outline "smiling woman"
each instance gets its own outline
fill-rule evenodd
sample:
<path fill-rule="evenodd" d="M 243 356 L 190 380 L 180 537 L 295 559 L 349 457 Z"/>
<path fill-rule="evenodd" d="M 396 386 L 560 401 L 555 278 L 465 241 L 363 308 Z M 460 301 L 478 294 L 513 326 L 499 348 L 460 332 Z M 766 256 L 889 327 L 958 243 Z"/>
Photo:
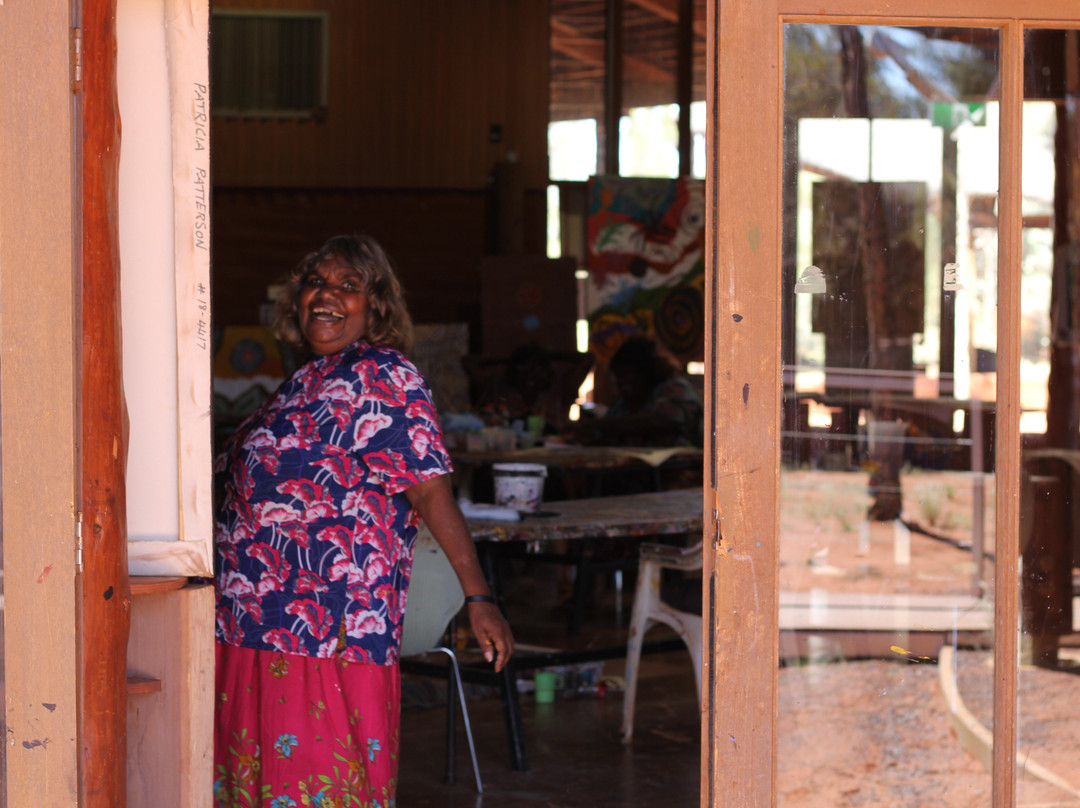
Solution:
<path fill-rule="evenodd" d="M 301 331 L 315 354 L 324 355 L 334 353 L 361 338 L 367 329 L 368 304 L 364 280 L 358 271 L 336 259 L 329 259 L 313 267 L 304 277 L 297 305 L 297 314 Z"/>
<path fill-rule="evenodd" d="M 342 235 L 305 258 L 286 281 L 275 321 L 277 335 L 312 355 L 232 436 L 217 464 L 217 687 L 215 735 L 215 802 L 222 807 L 272 799 L 274 805 L 323 804 L 393 804 L 396 790 L 400 684 L 397 663 L 415 537 L 421 517 L 446 553 L 466 594 L 471 625 L 487 656 L 501 670 L 514 650 L 510 629 L 488 592 L 465 521 L 453 498 L 447 476 L 451 468 L 426 380 L 401 353 L 412 334 L 398 281 L 382 249 L 370 237 Z"/>
<path fill-rule="evenodd" d="M 276 308 L 274 327 L 282 340 L 296 347 L 321 355 L 335 352 L 363 337 L 373 344 L 387 344 L 406 352 L 411 347 L 412 321 L 404 304 L 401 286 L 384 251 L 374 239 L 363 235 L 334 237 L 308 256 L 288 274 Z M 339 338 L 326 344 L 321 342 L 330 335 Z"/>

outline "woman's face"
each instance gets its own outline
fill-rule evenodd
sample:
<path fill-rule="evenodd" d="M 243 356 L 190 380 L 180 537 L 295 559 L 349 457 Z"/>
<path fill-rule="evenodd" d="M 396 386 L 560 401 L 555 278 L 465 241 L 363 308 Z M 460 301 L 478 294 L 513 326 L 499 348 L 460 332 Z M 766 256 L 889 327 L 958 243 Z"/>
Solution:
<path fill-rule="evenodd" d="M 369 308 L 365 282 L 359 271 L 341 263 L 336 259 L 330 259 L 318 265 L 302 279 L 298 302 L 298 320 L 301 331 L 314 353 L 323 356 L 335 353 L 362 338 L 366 332 Z"/>

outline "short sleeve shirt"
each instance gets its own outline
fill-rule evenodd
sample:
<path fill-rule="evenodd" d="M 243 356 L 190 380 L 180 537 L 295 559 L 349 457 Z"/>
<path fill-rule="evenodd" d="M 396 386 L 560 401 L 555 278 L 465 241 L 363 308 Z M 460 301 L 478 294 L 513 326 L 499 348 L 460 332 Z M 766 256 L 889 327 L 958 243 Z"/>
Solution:
<path fill-rule="evenodd" d="M 217 506 L 215 538 L 218 560 L 216 624 L 218 641 L 231 645 L 318 657 L 340 656 L 356 662 L 391 664 L 397 661 L 405 599 L 418 518 L 404 492 L 418 483 L 451 471 L 428 386 L 417 369 L 395 350 L 360 342 L 338 353 L 309 360 L 233 435 L 216 464 Z"/>

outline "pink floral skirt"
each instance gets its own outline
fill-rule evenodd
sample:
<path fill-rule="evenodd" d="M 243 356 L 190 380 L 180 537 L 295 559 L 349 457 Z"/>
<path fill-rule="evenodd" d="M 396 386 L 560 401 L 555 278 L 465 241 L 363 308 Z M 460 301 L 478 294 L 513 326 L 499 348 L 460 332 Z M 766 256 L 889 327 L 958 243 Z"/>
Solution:
<path fill-rule="evenodd" d="M 363 664 L 242 648 L 216 643 L 214 796 L 216 808 L 292 808 L 296 806 L 356 806 L 360 808 L 391 808 L 395 805 L 400 721 L 400 679 L 398 666 Z"/>

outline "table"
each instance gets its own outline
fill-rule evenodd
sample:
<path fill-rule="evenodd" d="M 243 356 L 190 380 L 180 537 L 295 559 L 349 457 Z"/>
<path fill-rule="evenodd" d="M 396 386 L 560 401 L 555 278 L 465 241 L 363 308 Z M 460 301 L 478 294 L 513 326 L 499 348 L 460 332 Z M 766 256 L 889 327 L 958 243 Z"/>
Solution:
<path fill-rule="evenodd" d="M 517 522 L 471 519 L 467 521 L 494 592 L 500 596 L 492 550 L 528 543 L 553 542 L 585 543 L 600 538 L 640 540 L 665 535 L 700 534 L 703 529 L 703 491 L 696 488 L 623 496 L 601 497 L 545 503 L 541 515 L 529 515 Z M 616 658 L 626 655 L 623 646 L 596 647 L 577 651 L 559 651 L 513 657 L 501 676 L 490 673 L 490 666 L 461 665 L 462 680 L 500 685 L 503 692 L 504 711 L 513 770 L 528 771 L 528 766 L 516 684 L 516 671 Z M 589 569 L 604 569 L 607 565 L 593 563 L 578 567 L 574 613 L 579 616 L 584 603 L 585 581 Z M 682 640 L 662 640 L 644 644 L 643 652 L 660 652 L 682 647 Z M 530 554 L 530 558 L 542 559 L 542 554 Z M 432 668 L 421 671 L 432 674 Z"/>
<path fill-rule="evenodd" d="M 547 445 L 524 449 L 472 451 L 451 451 L 451 457 L 458 476 L 458 487 L 460 495 L 472 498 L 473 479 L 477 470 L 499 463 L 538 463 L 546 466 L 552 471 L 576 473 L 592 478 L 587 493 L 596 496 L 603 493 L 605 478 L 612 474 L 638 471 L 653 470 L 653 487 L 660 489 L 662 472 L 673 469 L 703 466 L 703 449 L 696 447 L 632 447 L 557 445 Z"/>
<path fill-rule="evenodd" d="M 528 514 L 518 522 L 478 519 L 466 520 L 475 542 L 510 542 L 561 541 L 597 538 L 628 538 L 700 532 L 703 528 L 703 492 L 699 489 L 683 489 L 631 495 L 590 498 L 543 503 L 539 514 Z"/>

